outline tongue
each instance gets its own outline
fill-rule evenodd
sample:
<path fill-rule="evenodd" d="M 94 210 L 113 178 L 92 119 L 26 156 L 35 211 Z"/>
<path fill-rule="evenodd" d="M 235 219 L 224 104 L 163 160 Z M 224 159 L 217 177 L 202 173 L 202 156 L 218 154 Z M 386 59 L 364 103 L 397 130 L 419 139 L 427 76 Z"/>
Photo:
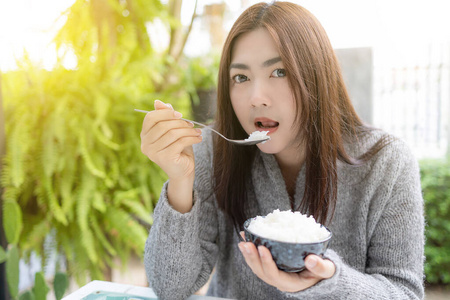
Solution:
<path fill-rule="evenodd" d="M 278 126 L 278 122 L 261 122 L 259 123 L 263 126 L 261 127 L 274 127 Z"/>

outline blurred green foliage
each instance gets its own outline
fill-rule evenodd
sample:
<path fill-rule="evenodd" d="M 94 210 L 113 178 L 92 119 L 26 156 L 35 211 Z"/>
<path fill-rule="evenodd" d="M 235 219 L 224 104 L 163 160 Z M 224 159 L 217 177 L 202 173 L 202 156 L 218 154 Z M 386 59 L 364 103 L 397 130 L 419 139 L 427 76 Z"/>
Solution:
<path fill-rule="evenodd" d="M 211 53 L 210 55 L 190 58 L 187 59 L 187 66 L 188 66 L 183 78 L 186 83 L 187 88 L 189 92 L 195 99 L 195 101 L 198 101 L 198 96 L 196 96 L 196 91 L 201 90 L 207 90 L 216 89 L 217 85 L 219 68 L 220 60 L 220 55 Z"/>
<path fill-rule="evenodd" d="M 450 284 L 450 183 L 450 161 L 448 160 L 424 160 L 420 162 L 421 177 L 423 194 L 425 205 L 426 231 L 426 238 L 425 253 L 426 257 L 425 268 L 426 282 L 432 284 Z"/>
<path fill-rule="evenodd" d="M 57 263 L 55 273 L 66 272 L 82 285 L 88 280 L 104 279 L 112 268 L 116 268 L 115 257 L 120 258 L 120 265 L 125 267 L 131 254 L 142 256 L 147 235 L 152 222 L 152 213 L 166 175 L 140 151 L 140 133 L 144 115 L 134 112 L 134 108 L 152 110 L 155 98 L 168 102 L 188 117 L 190 112 L 188 92 L 183 89 L 180 79 L 182 71 L 177 65 L 177 59 L 167 51 L 159 53 L 154 51 L 147 29 L 148 24 L 157 19 L 165 24 L 169 31 L 180 27 L 179 21 L 171 15 L 171 10 L 157 0 L 132 0 L 122 1 L 100 0 L 77 0 L 64 14 L 66 21 L 56 37 L 58 63 L 50 72 L 32 62 L 25 56 L 18 61 L 20 69 L 2 74 L 3 99 L 7 147 L 2 167 L 1 182 L 3 189 L 3 223 L 9 247 L 0 251 L 0 260 L 6 260 L 10 280 L 9 287 L 12 298 L 18 298 L 18 258 L 28 260 L 32 252 L 39 254 L 44 268 L 51 253 L 55 251 L 65 258 L 65 270 Z M 48 291 L 41 273 L 36 279 L 37 286 L 26 292 L 20 297 L 44 297 Z M 65 284 L 60 274 L 55 279 L 57 298 L 63 297 Z M 73 56 L 77 62 L 74 69 L 64 68 L 64 60 Z"/>
<path fill-rule="evenodd" d="M 193 120 L 207 124 L 213 122 L 215 116 L 216 108 L 218 73 L 219 72 L 220 56 L 218 53 L 210 53 L 207 55 L 182 59 L 182 63 L 185 63 L 187 67 L 181 78 L 184 87 L 189 94 L 191 107 L 192 117 Z"/>

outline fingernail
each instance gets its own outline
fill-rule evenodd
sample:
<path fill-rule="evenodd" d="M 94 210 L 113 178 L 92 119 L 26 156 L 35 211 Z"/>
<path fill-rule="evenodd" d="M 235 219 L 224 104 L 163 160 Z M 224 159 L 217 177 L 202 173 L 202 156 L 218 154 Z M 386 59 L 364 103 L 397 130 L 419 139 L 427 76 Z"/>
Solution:
<path fill-rule="evenodd" d="M 305 262 L 306 267 L 309 269 L 310 269 L 314 268 L 317 264 L 317 258 L 313 257 L 309 257 Z"/>
<path fill-rule="evenodd" d="M 174 116 L 177 118 L 181 118 L 182 116 L 182 114 L 180 112 L 174 111 Z"/>
<path fill-rule="evenodd" d="M 201 133 L 202 133 L 202 130 L 199 128 L 195 128 L 196 132 Z"/>
<path fill-rule="evenodd" d="M 155 103 L 153 104 L 160 103 L 164 104 L 161 100 L 157 99 L 153 102 Z"/>
<path fill-rule="evenodd" d="M 167 107 L 173 109 L 172 105 L 170 104 L 165 104 Z"/>
<path fill-rule="evenodd" d="M 251 252 L 248 246 L 246 245 L 244 245 L 244 248 L 247 254 L 251 254 Z"/>

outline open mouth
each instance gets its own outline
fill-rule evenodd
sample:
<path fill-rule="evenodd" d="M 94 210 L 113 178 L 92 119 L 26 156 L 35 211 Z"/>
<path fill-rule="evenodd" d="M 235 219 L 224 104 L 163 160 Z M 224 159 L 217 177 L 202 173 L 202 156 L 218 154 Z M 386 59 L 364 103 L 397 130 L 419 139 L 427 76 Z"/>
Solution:
<path fill-rule="evenodd" d="M 279 123 L 275 121 L 258 121 L 254 123 L 257 128 L 266 129 L 270 129 L 275 128 L 279 126 Z"/>

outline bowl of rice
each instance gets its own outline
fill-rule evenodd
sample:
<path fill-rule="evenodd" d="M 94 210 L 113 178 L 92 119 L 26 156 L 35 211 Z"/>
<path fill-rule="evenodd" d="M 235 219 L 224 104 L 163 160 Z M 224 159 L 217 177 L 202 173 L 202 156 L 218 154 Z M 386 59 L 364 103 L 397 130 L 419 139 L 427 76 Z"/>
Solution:
<path fill-rule="evenodd" d="M 315 254 L 321 256 L 325 253 L 332 236 L 332 232 L 324 226 L 316 222 L 314 218 L 300 213 L 301 212 L 281 211 L 277 209 L 265 216 L 258 216 L 245 221 L 244 226 L 245 238 L 247 242 L 253 242 L 257 248 L 261 245 L 266 247 L 271 253 L 274 261 L 279 269 L 288 272 L 299 272 L 305 269 L 304 259 L 310 254 Z"/>

